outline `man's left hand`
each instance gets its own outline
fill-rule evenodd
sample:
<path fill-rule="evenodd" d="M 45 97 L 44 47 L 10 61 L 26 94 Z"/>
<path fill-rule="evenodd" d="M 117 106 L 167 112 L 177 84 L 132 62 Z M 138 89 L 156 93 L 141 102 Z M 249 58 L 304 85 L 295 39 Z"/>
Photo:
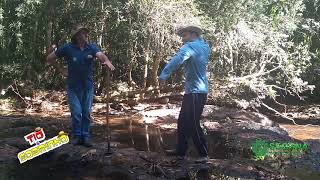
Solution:
<path fill-rule="evenodd" d="M 111 71 L 115 70 L 115 67 L 110 63 L 112 62 L 106 61 L 102 63 L 103 68 L 104 67 L 108 67 Z"/>
<path fill-rule="evenodd" d="M 159 82 L 160 88 L 164 88 L 166 84 L 166 81 L 164 80 L 159 79 Z"/>

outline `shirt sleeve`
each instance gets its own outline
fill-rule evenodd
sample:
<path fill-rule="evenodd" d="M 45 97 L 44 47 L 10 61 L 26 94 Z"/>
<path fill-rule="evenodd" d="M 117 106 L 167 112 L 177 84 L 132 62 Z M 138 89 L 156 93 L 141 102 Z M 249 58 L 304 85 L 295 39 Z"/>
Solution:
<path fill-rule="evenodd" d="M 191 57 L 194 53 L 193 49 L 187 44 L 185 44 L 174 57 L 172 57 L 170 61 L 165 67 L 162 71 L 159 77 L 160 80 L 167 80 L 171 73 L 172 73 L 181 65 Z"/>
<path fill-rule="evenodd" d="M 101 49 L 95 44 L 91 44 L 91 47 L 93 51 L 93 56 L 95 57 L 98 52 L 101 52 Z"/>
<path fill-rule="evenodd" d="M 66 44 L 56 50 L 55 53 L 55 54 L 58 58 L 62 58 L 62 57 L 66 56 L 67 53 L 65 52 L 67 52 L 68 44 Z"/>

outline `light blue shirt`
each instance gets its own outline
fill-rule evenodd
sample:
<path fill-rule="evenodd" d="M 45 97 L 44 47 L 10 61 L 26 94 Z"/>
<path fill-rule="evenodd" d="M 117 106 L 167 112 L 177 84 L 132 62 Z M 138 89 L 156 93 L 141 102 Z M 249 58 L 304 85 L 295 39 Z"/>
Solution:
<path fill-rule="evenodd" d="M 185 94 L 196 93 L 208 93 L 208 85 L 207 68 L 209 56 L 211 52 L 209 46 L 201 37 L 191 42 L 188 42 L 182 46 L 178 53 L 173 57 L 171 59 L 169 63 L 165 67 L 161 73 L 159 79 L 162 80 L 167 80 L 171 73 L 178 69 L 179 66 L 183 65 L 184 69 L 184 73 L 186 81 L 185 84 Z"/>

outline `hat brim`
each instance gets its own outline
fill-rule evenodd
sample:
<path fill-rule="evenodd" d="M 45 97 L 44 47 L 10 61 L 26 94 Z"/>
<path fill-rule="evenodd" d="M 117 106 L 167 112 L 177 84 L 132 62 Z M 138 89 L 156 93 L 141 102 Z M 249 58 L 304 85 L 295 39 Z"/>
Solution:
<path fill-rule="evenodd" d="M 82 27 L 78 29 L 72 34 L 72 38 L 82 30 L 84 30 L 88 33 L 91 31 L 89 29 L 85 27 Z"/>
<path fill-rule="evenodd" d="M 193 26 L 190 26 L 186 27 L 178 29 L 177 33 L 176 34 L 181 37 L 184 32 L 193 32 L 199 34 L 197 35 L 201 35 L 203 33 L 202 29 L 201 29 L 198 27 Z"/>

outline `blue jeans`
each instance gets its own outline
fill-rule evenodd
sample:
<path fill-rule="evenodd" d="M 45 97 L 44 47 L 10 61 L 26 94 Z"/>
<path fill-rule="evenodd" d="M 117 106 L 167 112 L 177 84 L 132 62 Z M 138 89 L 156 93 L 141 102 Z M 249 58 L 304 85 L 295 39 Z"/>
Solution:
<path fill-rule="evenodd" d="M 72 125 L 72 132 L 75 137 L 84 138 L 89 137 L 90 123 L 91 118 L 90 114 L 92 109 L 93 97 L 93 88 L 85 89 L 79 89 L 69 88 L 69 86 L 67 91 L 68 95 L 68 100 L 69 108 L 71 113 Z"/>

